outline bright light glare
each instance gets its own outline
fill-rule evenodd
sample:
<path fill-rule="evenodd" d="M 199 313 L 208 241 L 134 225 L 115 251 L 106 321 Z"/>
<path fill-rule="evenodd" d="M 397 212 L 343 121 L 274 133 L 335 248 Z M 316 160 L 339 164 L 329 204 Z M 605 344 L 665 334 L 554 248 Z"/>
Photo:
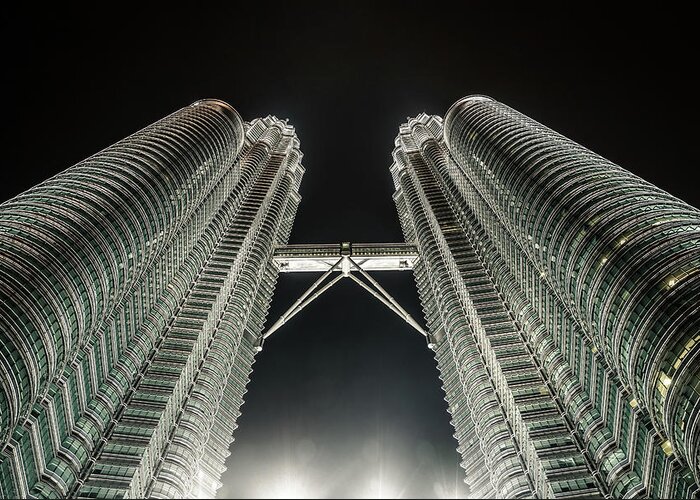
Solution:
<path fill-rule="evenodd" d="M 269 482 L 266 486 L 261 487 L 255 496 L 262 498 L 287 499 L 331 498 L 326 495 L 330 492 L 314 487 L 313 481 L 301 474 L 289 470 Z M 398 499 L 407 498 L 409 484 L 402 485 L 401 481 L 394 480 L 387 478 L 385 474 L 377 474 L 374 478 L 356 483 L 352 491 L 346 491 L 344 495 L 353 498 Z M 433 491 L 437 498 L 451 499 L 464 498 L 459 496 L 457 484 L 450 484 L 450 481 L 439 480 L 433 483 Z"/>
<path fill-rule="evenodd" d="M 400 493 L 393 482 L 384 478 L 377 479 L 372 479 L 367 483 L 364 498 L 389 499 L 393 499 L 400 498 Z"/>
<path fill-rule="evenodd" d="M 441 499 L 451 499 L 464 498 L 458 496 L 458 488 L 456 485 L 452 485 L 441 482 L 434 482 L 433 489 L 437 497 Z"/>
<path fill-rule="evenodd" d="M 299 475 L 291 472 L 285 472 L 281 477 L 276 480 L 273 479 L 267 488 L 262 488 L 260 495 L 267 498 L 280 499 L 295 499 L 318 498 L 318 496 L 309 485 L 308 481 Z"/>
<path fill-rule="evenodd" d="M 462 469 L 444 468 L 431 443 L 424 441 L 413 450 L 395 444 L 394 436 L 389 442 L 383 435 L 379 438 L 357 443 L 359 452 L 353 460 L 344 463 L 340 460 L 333 468 L 334 453 L 318 453 L 312 440 L 307 439 L 296 442 L 282 439 L 278 461 L 274 464 L 268 462 L 264 471 L 259 467 L 249 473 L 253 488 L 247 495 L 256 498 L 365 498 L 392 499 L 415 498 L 415 492 L 422 489 L 422 496 L 438 498 L 464 498 L 467 493 L 464 483 Z M 411 469 L 412 462 L 406 460 L 406 455 L 411 452 L 416 453 L 419 463 Z M 319 466 L 327 466 L 323 473 L 319 473 Z"/>

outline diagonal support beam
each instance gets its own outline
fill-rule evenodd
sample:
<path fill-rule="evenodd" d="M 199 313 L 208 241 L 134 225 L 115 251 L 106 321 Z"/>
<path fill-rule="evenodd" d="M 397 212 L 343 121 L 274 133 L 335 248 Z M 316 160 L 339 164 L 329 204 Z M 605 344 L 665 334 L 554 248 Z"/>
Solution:
<path fill-rule="evenodd" d="M 263 340 L 270 336 L 275 331 L 309 304 L 345 276 L 341 274 L 322 287 L 320 290 L 309 297 L 310 294 L 331 274 L 336 270 L 343 260 L 342 257 L 332 266 L 317 280 L 298 298 L 295 302 L 270 328 L 263 336 Z"/>
<path fill-rule="evenodd" d="M 415 329 L 423 335 L 427 337 L 427 333 L 422 328 L 403 307 L 399 305 L 397 301 L 368 273 L 350 257 L 347 257 L 352 264 L 384 297 L 393 307 L 394 311 Z"/>
<path fill-rule="evenodd" d="M 408 313 L 405 313 L 398 309 L 390 302 L 364 282 L 352 274 L 350 274 L 349 277 L 382 303 L 389 309 L 400 317 L 420 333 L 425 336 L 427 336 L 426 332 L 418 325 Z"/>
<path fill-rule="evenodd" d="M 329 276 L 342 265 L 343 259 L 344 258 L 340 258 L 320 277 L 304 292 L 290 308 L 285 314 L 290 313 L 300 306 L 301 304 L 309 295 L 315 289 Z"/>

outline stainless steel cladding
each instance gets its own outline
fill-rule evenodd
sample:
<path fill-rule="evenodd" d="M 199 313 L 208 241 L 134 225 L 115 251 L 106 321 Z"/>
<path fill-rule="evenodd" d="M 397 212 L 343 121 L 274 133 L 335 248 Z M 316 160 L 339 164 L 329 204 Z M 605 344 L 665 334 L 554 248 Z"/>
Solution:
<path fill-rule="evenodd" d="M 203 100 L 188 106 L 78 164 L 0 206 L 0 408 L 2 447 L 0 466 L 0 497 L 80 497 L 211 496 L 215 494 L 251 367 L 277 273 L 271 261 L 273 246 L 286 243 L 299 200 L 298 189 L 304 171 L 294 128 L 271 116 L 245 124 L 233 108 L 221 101 Z"/>
<path fill-rule="evenodd" d="M 625 170 L 491 98 L 473 95 L 456 102 L 443 120 L 423 114 L 401 126 L 391 169 L 396 187 L 395 198 L 407 241 L 415 241 L 419 254 L 416 275 L 455 428 L 472 490 L 480 496 L 616 496 L 690 497 L 698 492 L 698 451 L 700 429 L 700 212 Z"/>

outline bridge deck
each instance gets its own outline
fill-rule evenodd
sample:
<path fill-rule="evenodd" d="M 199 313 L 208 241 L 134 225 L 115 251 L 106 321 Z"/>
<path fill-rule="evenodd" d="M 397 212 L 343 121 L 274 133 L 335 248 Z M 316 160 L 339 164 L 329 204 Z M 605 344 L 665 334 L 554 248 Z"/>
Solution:
<path fill-rule="evenodd" d="M 342 256 L 349 256 L 366 271 L 412 270 L 418 256 L 415 245 L 403 243 L 342 243 L 338 244 L 313 244 L 291 245 L 275 248 L 273 259 L 281 272 L 321 272 L 326 271 L 334 265 Z"/>

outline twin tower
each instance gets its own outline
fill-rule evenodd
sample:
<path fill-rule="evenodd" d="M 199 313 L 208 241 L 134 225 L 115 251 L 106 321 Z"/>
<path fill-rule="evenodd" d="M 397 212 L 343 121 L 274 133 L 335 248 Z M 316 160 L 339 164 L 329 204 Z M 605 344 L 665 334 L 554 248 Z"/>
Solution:
<path fill-rule="evenodd" d="M 400 126 L 390 169 L 405 244 L 287 247 L 304 170 L 294 128 L 272 116 L 245 122 L 231 106 L 218 100 L 202 100 L 182 109 L 0 205 L 0 497 L 162 498 L 215 496 L 254 358 L 264 339 L 263 327 L 278 273 L 297 269 L 355 279 L 422 333 L 436 357 L 471 495 L 503 498 L 692 497 L 700 493 L 700 211 L 503 104 L 483 96 L 469 96 L 456 102 L 443 117 L 422 114 Z M 385 268 L 412 270 L 425 315 L 425 330 L 371 278 L 370 271 Z M 306 294 L 275 325 L 275 329 L 324 288 Z"/>

